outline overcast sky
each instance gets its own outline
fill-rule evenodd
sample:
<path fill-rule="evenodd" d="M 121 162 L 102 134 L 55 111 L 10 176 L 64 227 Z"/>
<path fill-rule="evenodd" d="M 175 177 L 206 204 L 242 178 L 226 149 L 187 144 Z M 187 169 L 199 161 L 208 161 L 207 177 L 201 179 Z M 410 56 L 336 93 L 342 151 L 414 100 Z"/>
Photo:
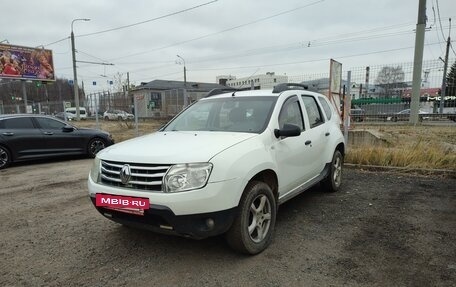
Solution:
<path fill-rule="evenodd" d="M 74 23 L 75 40 L 78 60 L 111 63 L 115 65 L 108 66 L 78 63 L 78 79 L 84 81 L 87 93 L 107 88 L 106 82 L 113 79 L 115 74 L 130 72 L 130 82 L 136 84 L 156 79 L 183 80 L 183 66 L 176 63 L 178 54 L 185 59 L 187 70 L 187 81 L 215 82 L 216 75 L 233 75 L 241 77 L 272 72 L 294 76 L 315 73 L 326 73 L 329 68 L 329 59 L 333 58 L 343 64 L 344 69 L 372 65 L 409 62 L 413 61 L 415 33 L 419 0 L 255 0 L 210 0 L 164 1 L 142 0 L 128 1 L 112 0 L 72 1 L 44 0 L 38 1 L 22 0 L 14 4 L 2 0 L 4 12 L 0 18 L 0 41 L 7 39 L 10 44 L 35 47 L 41 45 L 53 51 L 56 76 L 72 80 L 71 44 L 69 39 L 72 19 L 91 18 L 88 22 L 78 21 Z M 427 27 L 433 26 L 426 34 L 424 60 L 443 58 L 445 45 L 440 25 L 441 21 L 444 36 L 448 37 L 449 18 L 453 18 L 452 39 L 456 37 L 456 0 L 444 0 L 436 0 L 427 0 Z M 90 35 L 94 33 L 146 21 L 152 21 L 122 29 Z M 97 80 L 97 86 L 90 85 Z"/>

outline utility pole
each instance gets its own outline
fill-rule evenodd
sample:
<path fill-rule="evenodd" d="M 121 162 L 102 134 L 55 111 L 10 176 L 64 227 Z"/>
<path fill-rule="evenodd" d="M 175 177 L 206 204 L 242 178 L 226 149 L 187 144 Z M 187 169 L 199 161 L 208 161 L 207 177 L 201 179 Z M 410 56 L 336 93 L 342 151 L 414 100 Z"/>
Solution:
<path fill-rule="evenodd" d="M 443 78 L 442 80 L 441 91 L 440 102 L 439 113 L 442 114 L 443 114 L 444 103 L 446 94 L 446 79 L 448 64 L 449 50 L 451 42 L 450 35 L 450 33 L 447 40 L 445 59 L 444 62 Z M 450 23 L 450 29 L 451 27 L 451 18 L 449 19 Z"/>
<path fill-rule="evenodd" d="M 25 80 L 21 80 L 22 92 L 22 96 L 23 96 L 25 112 L 23 113 L 27 113 L 27 95 L 26 86 L 26 82 Z"/>
<path fill-rule="evenodd" d="M 422 65 L 425 33 L 426 17 L 425 8 L 426 10 L 426 0 L 419 0 L 419 4 L 418 17 L 416 28 L 415 49 L 414 56 L 413 79 L 412 89 L 411 108 L 410 117 L 409 122 L 414 125 L 418 124 L 419 120 L 419 107 L 420 99 L 421 79 Z"/>
<path fill-rule="evenodd" d="M 77 19 L 74 19 L 71 23 L 71 36 L 70 34 L 71 42 L 72 54 L 73 74 L 74 96 L 76 112 L 76 120 L 80 120 L 79 97 L 79 91 L 77 79 L 76 57 L 75 55 L 76 51 L 74 38 L 73 25 L 75 21 L 90 21 L 90 19 L 80 18 Z"/>

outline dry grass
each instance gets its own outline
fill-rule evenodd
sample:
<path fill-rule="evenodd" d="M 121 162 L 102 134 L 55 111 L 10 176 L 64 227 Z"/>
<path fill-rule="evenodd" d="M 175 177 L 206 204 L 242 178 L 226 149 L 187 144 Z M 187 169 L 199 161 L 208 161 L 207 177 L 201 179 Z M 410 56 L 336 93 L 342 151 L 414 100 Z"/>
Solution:
<path fill-rule="evenodd" d="M 389 147 L 381 146 L 364 145 L 351 147 L 346 157 L 346 162 L 356 164 L 383 166 L 405 167 L 412 169 L 441 169 L 456 170 L 456 129 L 453 127 L 445 127 L 423 126 L 414 127 L 410 126 L 384 126 L 380 127 L 365 127 L 365 129 L 374 130 L 381 133 L 383 138 L 387 139 L 389 143 Z"/>
<path fill-rule="evenodd" d="M 75 126 L 80 127 L 97 128 L 111 133 L 113 137 L 115 142 L 119 142 L 139 136 L 154 132 L 160 128 L 167 121 L 163 121 L 155 120 L 145 121 L 141 120 L 138 124 L 138 134 L 136 131 L 136 127 L 134 122 L 130 121 L 111 121 L 99 120 L 98 127 L 97 127 L 97 123 L 93 120 L 87 120 L 73 123 Z"/>
<path fill-rule="evenodd" d="M 358 126 L 357 129 L 373 130 L 382 135 L 382 137 L 388 141 L 388 146 L 380 145 L 376 146 L 372 145 L 351 146 L 345 160 L 348 163 L 379 166 L 388 166 L 424 169 L 443 169 L 456 170 L 456 127 L 419 126 L 415 127 L 409 126 Z M 120 142 L 132 138 L 136 136 L 136 130 L 134 122 L 114 121 L 108 121 L 100 120 L 99 125 L 101 129 L 110 132 L 113 136 L 115 142 Z M 144 135 L 158 130 L 166 121 L 160 121 L 156 120 L 144 121 L 140 120 L 138 128 L 138 135 Z M 98 128 L 95 121 L 88 120 L 75 123 L 76 126 L 83 127 Z"/>

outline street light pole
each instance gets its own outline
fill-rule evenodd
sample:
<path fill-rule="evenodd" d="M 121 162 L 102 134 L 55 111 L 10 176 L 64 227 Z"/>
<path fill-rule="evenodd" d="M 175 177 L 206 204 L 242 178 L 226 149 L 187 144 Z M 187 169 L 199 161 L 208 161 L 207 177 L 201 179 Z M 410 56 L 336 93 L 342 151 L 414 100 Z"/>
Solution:
<path fill-rule="evenodd" d="M 179 55 L 175 55 L 179 58 L 182 59 L 184 67 L 184 85 L 186 88 L 186 67 L 185 60 Z"/>
<path fill-rule="evenodd" d="M 73 72 L 74 80 L 73 78 L 74 94 L 75 100 L 76 116 L 76 120 L 80 120 L 79 97 L 79 94 L 77 78 L 76 62 L 76 58 L 75 53 L 76 52 L 75 47 L 74 37 L 73 26 L 74 22 L 79 21 L 90 21 L 90 19 L 82 18 L 77 18 L 79 19 L 74 19 L 71 24 L 71 36 L 72 56 L 73 68 Z"/>

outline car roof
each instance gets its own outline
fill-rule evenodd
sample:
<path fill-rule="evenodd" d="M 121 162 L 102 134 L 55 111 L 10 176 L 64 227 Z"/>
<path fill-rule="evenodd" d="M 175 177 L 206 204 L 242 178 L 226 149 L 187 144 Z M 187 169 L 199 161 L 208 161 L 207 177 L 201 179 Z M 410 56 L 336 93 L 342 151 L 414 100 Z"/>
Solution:
<path fill-rule="evenodd" d="M 14 118 L 34 117 L 37 118 L 37 117 L 44 118 L 48 118 L 55 119 L 52 117 L 47 115 L 31 114 L 1 114 L 0 116 L 0 120 Z"/>
<path fill-rule="evenodd" d="M 249 97 L 279 97 L 282 93 L 287 92 L 294 91 L 308 95 L 317 96 L 325 96 L 321 94 L 307 90 L 300 89 L 292 90 L 292 89 L 277 93 L 273 93 L 273 89 L 265 89 L 263 90 L 252 90 L 236 91 L 232 91 L 225 93 L 215 95 L 201 99 L 202 100 L 210 99 L 223 98 L 229 98 L 234 96 L 236 99 L 236 97 L 240 98 Z"/>

